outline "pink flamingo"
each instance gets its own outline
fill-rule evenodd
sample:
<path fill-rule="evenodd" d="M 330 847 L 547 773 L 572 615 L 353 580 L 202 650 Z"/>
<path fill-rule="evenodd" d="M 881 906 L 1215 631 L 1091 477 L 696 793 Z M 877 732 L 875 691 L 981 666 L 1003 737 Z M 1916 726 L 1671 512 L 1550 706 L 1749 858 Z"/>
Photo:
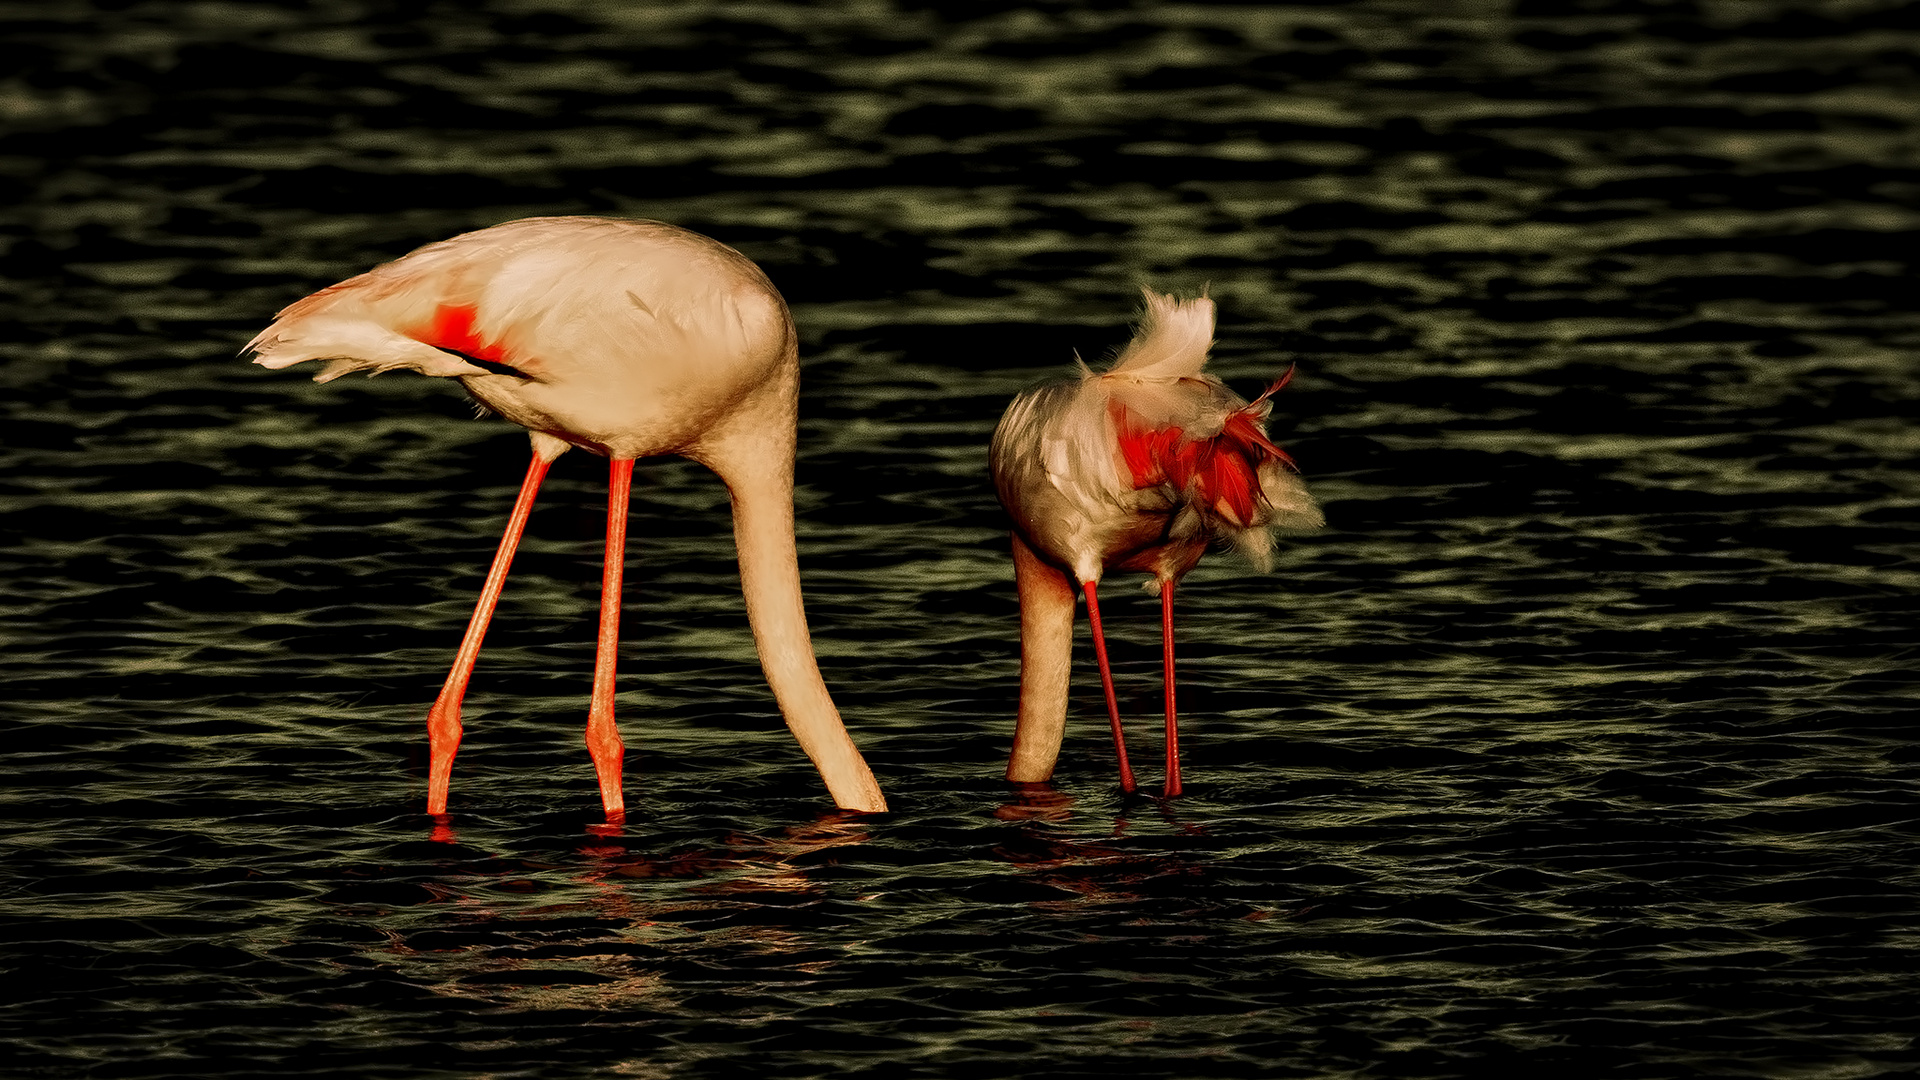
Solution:
<path fill-rule="evenodd" d="M 990 443 L 990 465 L 999 499 L 1013 519 L 1012 545 L 1021 607 L 1021 696 L 1007 779 L 1017 782 L 1045 782 L 1054 770 L 1064 735 L 1076 583 L 1084 593 L 1124 791 L 1135 791 L 1102 630 L 1096 587 L 1106 569 L 1142 570 L 1152 575 L 1145 587 L 1161 599 L 1165 714 L 1166 797 L 1180 795 L 1172 603 L 1175 586 L 1215 541 L 1234 545 L 1263 570 L 1270 564 L 1273 528 L 1318 529 L 1324 520 L 1288 457 L 1264 432 L 1270 396 L 1286 384 L 1291 371 L 1250 404 L 1203 371 L 1214 328 L 1214 304 L 1207 298 L 1184 301 L 1145 290 L 1146 312 L 1132 340 L 1108 370 L 1041 385 L 1014 398 Z"/>
<path fill-rule="evenodd" d="M 275 370 L 310 360 L 328 361 L 315 380 L 400 369 L 458 379 L 481 405 L 529 430 L 534 454 L 451 672 L 428 716 L 430 751 L 427 813 L 445 814 L 453 759 L 461 737 L 460 704 L 539 486 L 552 461 L 573 445 L 610 459 L 607 533 L 596 665 L 586 735 L 609 822 L 623 821 L 622 743 L 614 720 L 614 679 L 630 481 L 635 458 L 676 453 L 708 466 L 729 488 L 743 592 L 763 669 L 789 726 L 840 808 L 881 812 L 887 807 L 875 779 L 847 733 L 820 675 L 807 628 L 796 558 L 792 502 L 798 379 L 797 335 L 782 296 L 755 264 L 725 245 L 665 223 L 580 217 L 522 219 L 436 243 L 293 303 L 249 345 L 256 363 Z"/>

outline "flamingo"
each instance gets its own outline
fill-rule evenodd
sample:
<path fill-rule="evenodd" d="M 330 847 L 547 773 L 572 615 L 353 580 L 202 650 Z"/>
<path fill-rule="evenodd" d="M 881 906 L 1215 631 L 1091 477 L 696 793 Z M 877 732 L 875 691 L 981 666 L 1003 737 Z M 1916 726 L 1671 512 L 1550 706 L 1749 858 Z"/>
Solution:
<path fill-rule="evenodd" d="M 1264 571 L 1270 564 L 1274 528 L 1318 529 L 1325 521 L 1290 459 L 1264 432 L 1271 396 L 1289 381 L 1291 369 L 1250 404 L 1203 370 L 1214 331 L 1215 305 L 1206 297 L 1183 301 L 1146 289 L 1146 311 L 1132 339 L 1105 373 L 1080 365 L 1079 375 L 1026 390 L 1010 403 L 992 439 L 989 460 L 997 495 L 1013 521 L 1012 547 L 1021 612 L 1021 693 L 1007 779 L 1024 784 L 1050 779 L 1064 738 L 1076 586 L 1084 594 L 1124 792 L 1135 792 L 1102 627 L 1096 587 L 1107 570 L 1145 570 L 1147 591 L 1160 597 L 1165 711 L 1165 798 L 1181 794 L 1175 695 L 1173 597 L 1177 583 L 1215 542 L 1235 547 Z"/>
<path fill-rule="evenodd" d="M 573 445 L 610 459 L 608 513 L 596 664 L 585 735 L 609 822 L 624 821 L 623 746 L 614 718 L 614 681 L 630 483 L 635 458 L 676 453 L 707 466 L 729 487 L 743 594 L 763 669 L 788 725 L 841 809 L 877 812 L 887 808 L 879 786 L 847 732 L 821 677 L 807 628 L 796 558 L 792 503 L 798 388 L 797 334 L 784 300 L 756 264 L 717 241 L 662 222 L 585 217 L 521 219 L 435 243 L 293 303 L 247 346 L 255 362 L 271 370 L 326 359 L 315 381 L 401 369 L 458 380 L 484 408 L 529 429 L 533 457 L 452 668 L 429 714 L 428 814 L 445 816 L 453 761 L 461 739 L 461 702 L 540 483 L 552 462 Z"/>

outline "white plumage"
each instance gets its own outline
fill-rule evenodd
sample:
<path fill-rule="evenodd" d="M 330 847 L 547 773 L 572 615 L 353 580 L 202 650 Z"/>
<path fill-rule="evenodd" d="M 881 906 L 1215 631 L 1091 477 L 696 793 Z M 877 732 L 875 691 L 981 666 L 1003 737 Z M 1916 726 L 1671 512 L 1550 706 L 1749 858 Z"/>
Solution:
<path fill-rule="evenodd" d="M 1074 584 L 1086 595 L 1125 789 L 1133 790 L 1099 619 L 1096 586 L 1107 569 L 1145 570 L 1149 589 L 1162 597 L 1168 750 L 1168 796 L 1180 792 L 1174 704 L 1171 599 L 1174 587 L 1214 542 L 1235 546 L 1264 570 L 1269 564 L 1274 529 L 1314 530 L 1323 524 L 1322 514 L 1286 455 L 1264 433 L 1272 394 L 1285 384 L 1285 376 L 1252 404 L 1203 371 L 1212 340 L 1215 310 L 1210 299 L 1180 300 L 1145 290 L 1146 310 L 1132 339 L 1104 373 L 1081 367 L 1078 377 L 1033 388 L 1014 398 L 996 430 L 988 455 L 997 493 L 1012 519 L 1022 602 L 1023 667 L 1021 713 L 1008 777 L 1032 782 L 1051 775 L 1063 732 Z"/>

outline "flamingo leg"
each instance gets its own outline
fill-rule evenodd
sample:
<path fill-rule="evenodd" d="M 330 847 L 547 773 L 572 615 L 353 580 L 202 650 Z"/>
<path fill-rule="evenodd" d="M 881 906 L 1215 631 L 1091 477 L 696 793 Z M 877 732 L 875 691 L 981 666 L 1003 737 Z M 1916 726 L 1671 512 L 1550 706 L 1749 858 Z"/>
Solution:
<path fill-rule="evenodd" d="M 595 765 L 607 820 L 617 822 L 625 819 L 622 786 L 623 745 L 614 718 L 615 673 L 618 649 L 626 534 L 633 459 L 610 459 L 607 527 L 603 571 L 603 586 L 593 688 L 585 739 Z"/>
<path fill-rule="evenodd" d="M 1127 757 L 1122 726 L 1117 705 L 1117 699 L 1112 679 L 1097 600 L 1097 583 L 1090 580 L 1081 583 L 1087 602 L 1098 665 L 1110 719 L 1118 761 L 1121 787 L 1128 794 L 1135 792 L 1137 787 Z"/>
<path fill-rule="evenodd" d="M 452 764 L 462 736 L 461 705 L 481 646 L 538 491 L 553 458 L 542 454 L 537 446 L 455 660 L 427 719 L 430 749 L 427 813 L 442 816 L 446 811 Z"/>
<path fill-rule="evenodd" d="M 1182 788 L 1179 759 L 1178 734 L 1175 698 L 1175 677 L 1173 608 L 1174 580 L 1162 578 L 1160 591 L 1162 611 L 1163 665 L 1165 707 L 1165 761 L 1166 775 L 1164 796 L 1170 798 L 1182 794 Z"/>

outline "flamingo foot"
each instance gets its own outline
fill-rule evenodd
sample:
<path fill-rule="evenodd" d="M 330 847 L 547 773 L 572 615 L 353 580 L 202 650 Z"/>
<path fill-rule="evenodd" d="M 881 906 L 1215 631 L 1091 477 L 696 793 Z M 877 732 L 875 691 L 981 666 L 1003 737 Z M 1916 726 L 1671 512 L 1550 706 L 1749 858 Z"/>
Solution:
<path fill-rule="evenodd" d="M 427 813 L 434 816 L 444 816 L 447 812 L 452 764 L 457 753 L 463 731 L 460 715 L 460 704 L 457 698 L 451 698 L 448 689 L 444 689 L 430 712 L 427 723 L 428 728 L 430 757 L 428 774 Z"/>
<path fill-rule="evenodd" d="M 609 822 L 617 824 L 624 821 L 623 774 L 624 747 L 616 731 L 612 730 L 610 720 L 606 726 L 598 729 L 590 724 L 586 740 L 593 759 L 604 808 Z"/>

